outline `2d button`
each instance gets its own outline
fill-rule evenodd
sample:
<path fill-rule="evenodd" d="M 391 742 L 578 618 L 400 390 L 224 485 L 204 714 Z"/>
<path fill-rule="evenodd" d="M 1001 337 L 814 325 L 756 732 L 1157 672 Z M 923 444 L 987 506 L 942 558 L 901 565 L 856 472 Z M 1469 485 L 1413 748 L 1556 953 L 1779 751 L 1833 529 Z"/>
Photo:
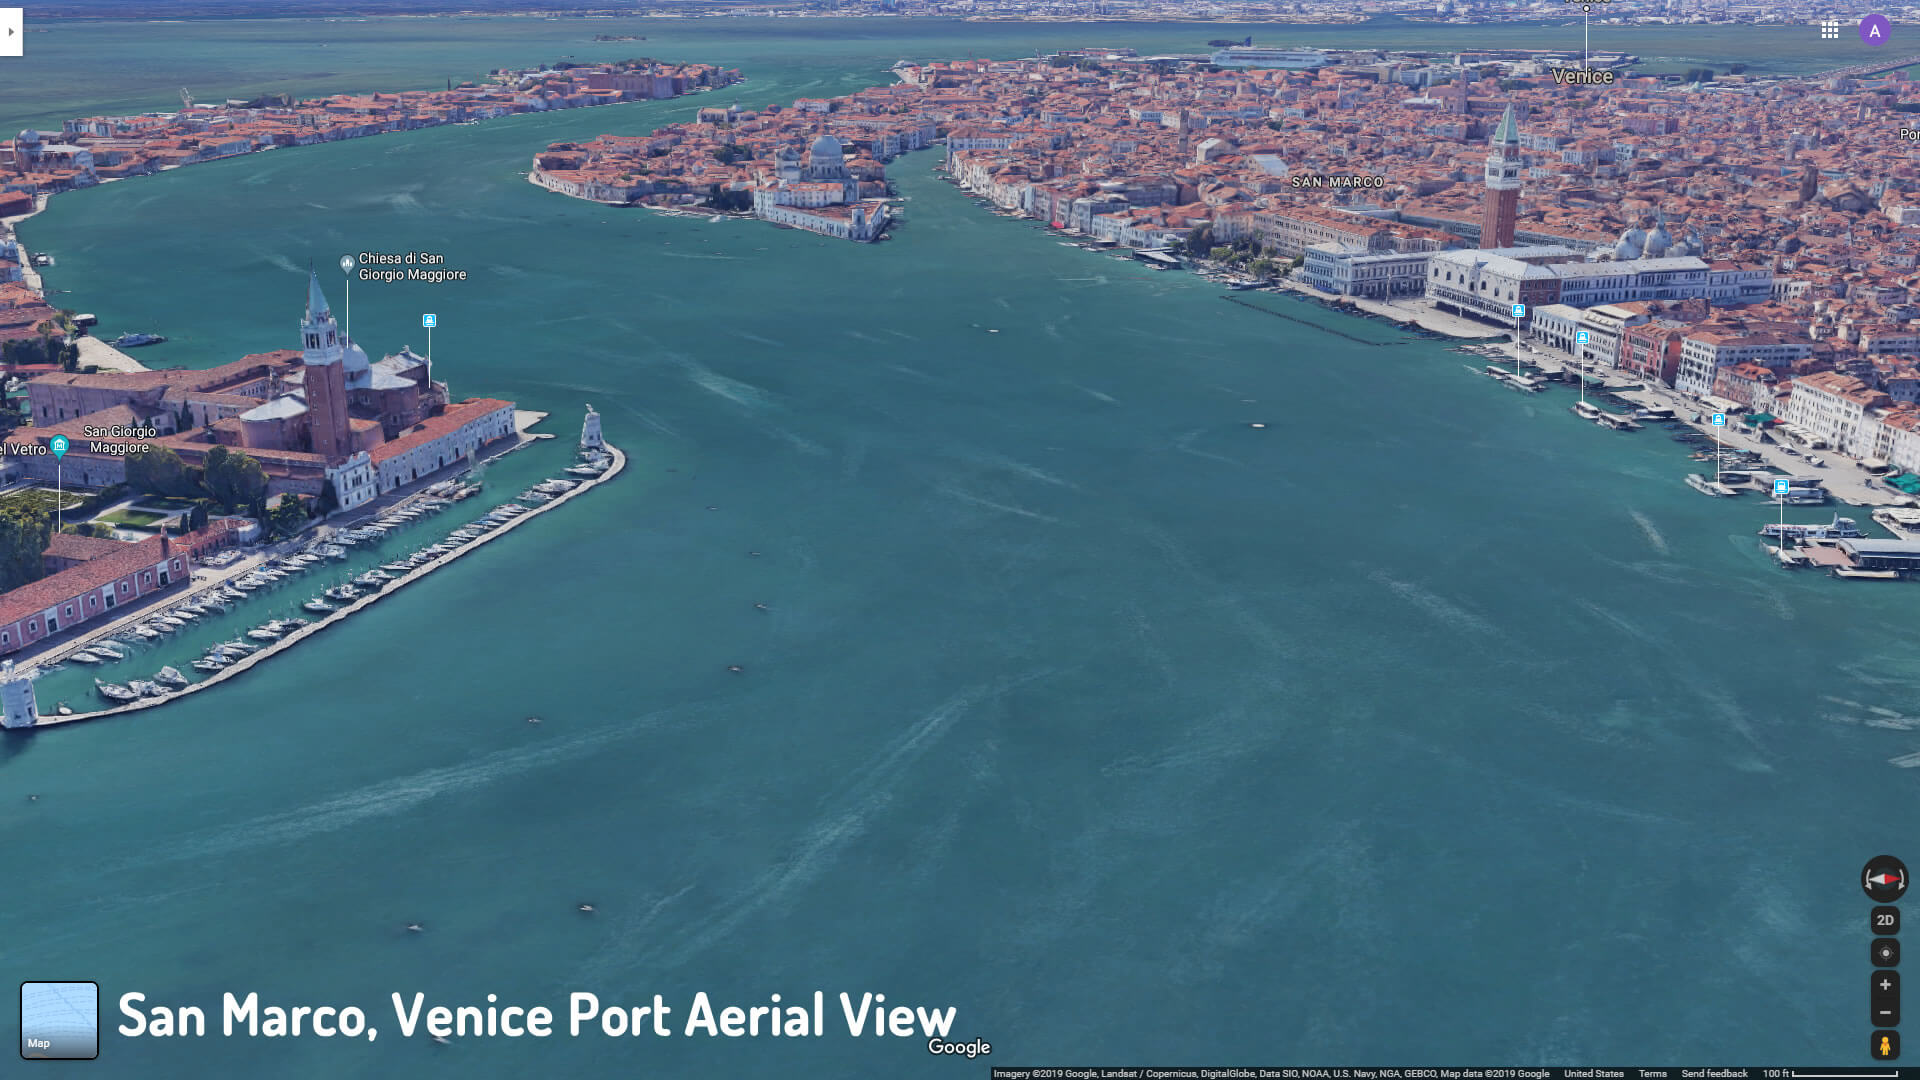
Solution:
<path fill-rule="evenodd" d="M 1908 883 L 1907 869 L 1902 861 L 1890 855 L 1879 855 L 1868 861 L 1862 873 L 1862 885 L 1868 896 L 1875 901 L 1884 904 L 1895 902 L 1904 894 Z"/>
<path fill-rule="evenodd" d="M 1899 1056 L 1899 1034 L 1896 1030 L 1873 1031 L 1871 1038 L 1870 1053 L 1872 1059 L 1886 1061 L 1896 1060 Z"/>
<path fill-rule="evenodd" d="M 1870 925 L 1872 934 L 1889 936 L 1898 934 L 1900 929 L 1900 913 L 1898 907 L 1886 906 L 1874 907 L 1870 914 Z"/>
<path fill-rule="evenodd" d="M 1888 968 L 1898 966 L 1900 957 L 1899 940 L 1892 938 L 1879 938 L 1872 942 L 1870 952 L 1872 964 L 1876 967 Z"/>

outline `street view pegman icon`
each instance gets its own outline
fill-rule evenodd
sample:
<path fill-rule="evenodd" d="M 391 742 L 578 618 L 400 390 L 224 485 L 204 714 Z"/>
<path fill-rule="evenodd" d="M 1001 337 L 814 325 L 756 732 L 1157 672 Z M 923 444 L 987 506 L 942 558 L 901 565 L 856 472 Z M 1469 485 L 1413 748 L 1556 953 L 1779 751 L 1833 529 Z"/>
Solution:
<path fill-rule="evenodd" d="M 1879 855 L 1870 860 L 1863 869 L 1862 882 L 1865 893 L 1876 902 L 1889 903 L 1897 900 L 1903 895 L 1908 883 L 1907 870 L 1902 861 L 1890 855 Z"/>
<path fill-rule="evenodd" d="M 1899 1055 L 1899 1040 L 1898 1031 L 1873 1031 L 1870 1047 L 1871 1056 L 1877 1060 L 1887 1061 L 1896 1060 Z"/>

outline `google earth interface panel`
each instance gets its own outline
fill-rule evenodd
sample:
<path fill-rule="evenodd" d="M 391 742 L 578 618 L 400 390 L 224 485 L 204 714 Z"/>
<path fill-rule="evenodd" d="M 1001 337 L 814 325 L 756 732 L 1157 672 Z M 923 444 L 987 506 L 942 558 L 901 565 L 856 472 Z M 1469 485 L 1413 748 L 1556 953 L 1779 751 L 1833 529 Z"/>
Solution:
<path fill-rule="evenodd" d="M 66 1070 L 137 1080 L 557 1077 L 854 1080 L 1899 1080 L 1920 1076 L 1920 1040 L 1902 1050 L 1903 911 L 1920 851 L 1920 548 L 1920 5 L 1758 0 L 50 0 L 0 10 L 0 960 L 18 988 L 19 1077 Z"/>

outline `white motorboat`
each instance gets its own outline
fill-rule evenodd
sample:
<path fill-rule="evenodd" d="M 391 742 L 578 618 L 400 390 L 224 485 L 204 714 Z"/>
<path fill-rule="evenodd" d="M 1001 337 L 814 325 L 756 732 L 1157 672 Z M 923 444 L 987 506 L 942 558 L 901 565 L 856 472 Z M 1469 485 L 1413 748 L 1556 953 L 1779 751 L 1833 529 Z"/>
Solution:
<path fill-rule="evenodd" d="M 327 613 L 335 610 L 334 606 L 320 599 L 315 599 L 305 602 L 302 606 L 303 610 L 315 613 Z"/>
<path fill-rule="evenodd" d="M 128 689 L 142 696 L 149 696 L 156 697 L 167 693 L 166 688 L 155 682 L 148 680 L 130 680 L 127 685 Z"/>
<path fill-rule="evenodd" d="M 132 632 L 142 639 L 148 641 L 157 640 L 163 635 L 146 625 L 142 624 L 132 628 Z"/>
<path fill-rule="evenodd" d="M 140 696 L 137 692 L 116 684 L 106 683 L 96 680 L 96 691 L 110 700 L 117 702 L 123 702 L 135 700 Z"/>
<path fill-rule="evenodd" d="M 190 681 L 177 669 L 171 666 L 164 666 L 154 677 L 154 681 L 164 686 L 176 688 L 187 686 Z"/>
<path fill-rule="evenodd" d="M 345 560 L 348 556 L 346 549 L 336 544 L 330 544 L 322 549 L 321 552 L 325 557 L 335 560 Z"/>
<path fill-rule="evenodd" d="M 70 654 L 67 659 L 71 661 L 90 665 L 102 663 L 102 658 L 89 650 L 83 649 Z"/>
<path fill-rule="evenodd" d="M 196 670 L 209 673 L 221 670 L 229 662 L 210 658 L 203 658 L 192 662 L 191 666 Z"/>
<path fill-rule="evenodd" d="M 1688 474 L 1685 480 L 1688 486 L 1701 493 L 1716 497 L 1730 497 L 1738 494 L 1737 490 L 1717 481 L 1709 479 L 1700 473 Z"/>
<path fill-rule="evenodd" d="M 246 636 L 257 641 L 267 642 L 276 641 L 281 635 L 276 631 L 261 627 L 247 631 Z"/>
<path fill-rule="evenodd" d="M 91 651 L 105 659 L 121 660 L 126 658 L 127 653 L 123 647 L 110 641 L 97 641 L 90 646 Z"/>

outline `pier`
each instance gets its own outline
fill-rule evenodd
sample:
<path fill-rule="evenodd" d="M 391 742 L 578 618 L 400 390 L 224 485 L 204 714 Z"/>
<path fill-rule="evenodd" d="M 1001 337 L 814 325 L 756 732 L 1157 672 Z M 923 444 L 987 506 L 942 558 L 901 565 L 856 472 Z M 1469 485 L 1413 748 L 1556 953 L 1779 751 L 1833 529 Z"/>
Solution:
<path fill-rule="evenodd" d="M 176 701 L 219 684 L 255 666 L 328 627 L 444 567 L 538 517 L 601 485 L 619 474 L 628 462 L 625 453 L 610 443 L 603 446 L 614 462 L 601 475 L 582 481 L 570 491 L 538 505 L 459 547 L 456 551 L 399 576 L 382 587 L 268 645 L 202 680 L 161 696 L 146 698 L 105 709 L 69 715 L 40 715 L 31 730 L 137 712 Z"/>

